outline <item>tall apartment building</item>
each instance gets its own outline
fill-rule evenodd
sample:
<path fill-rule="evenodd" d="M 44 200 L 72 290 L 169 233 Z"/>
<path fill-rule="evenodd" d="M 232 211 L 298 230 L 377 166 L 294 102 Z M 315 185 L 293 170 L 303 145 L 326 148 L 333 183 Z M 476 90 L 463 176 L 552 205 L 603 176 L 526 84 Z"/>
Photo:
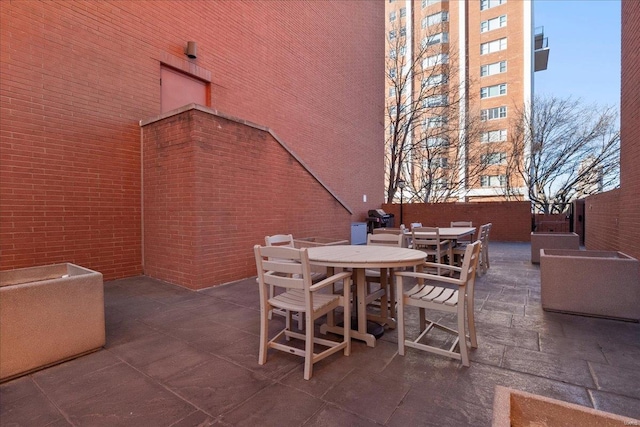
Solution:
<path fill-rule="evenodd" d="M 393 158 L 387 157 L 387 179 L 401 179 L 407 182 L 403 200 L 426 201 L 483 201 L 504 199 L 507 192 L 515 199 L 525 199 L 526 195 L 523 179 L 514 173 L 508 174 L 508 163 L 523 160 L 510 157 L 511 121 L 533 96 L 533 71 L 545 69 L 548 56 L 546 41 L 541 33 L 534 36 L 532 2 L 527 0 L 386 0 L 387 63 L 386 96 L 388 111 L 386 119 L 387 141 L 396 147 L 404 147 L 405 152 Z M 391 135 L 408 128 L 406 139 L 396 138 L 395 145 Z"/>

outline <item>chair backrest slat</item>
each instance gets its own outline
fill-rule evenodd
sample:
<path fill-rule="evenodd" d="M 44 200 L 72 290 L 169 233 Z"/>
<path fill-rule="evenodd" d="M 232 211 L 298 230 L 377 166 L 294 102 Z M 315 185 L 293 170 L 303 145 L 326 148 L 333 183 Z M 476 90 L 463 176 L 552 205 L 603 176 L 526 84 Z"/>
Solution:
<path fill-rule="evenodd" d="M 392 234 L 385 233 L 381 234 L 368 234 L 367 245 L 387 246 L 402 247 L 404 238 L 404 235 L 400 234 Z"/>
<path fill-rule="evenodd" d="M 453 227 L 473 227 L 473 225 L 471 221 L 451 221 L 450 226 Z"/>
<path fill-rule="evenodd" d="M 412 229 L 412 240 L 414 249 L 423 246 L 431 246 L 438 245 L 440 240 L 439 229 L 436 227 L 416 227 Z M 433 233 L 433 236 L 427 236 L 418 234 L 421 233 Z"/>
<path fill-rule="evenodd" d="M 259 282 L 266 284 L 288 288 L 301 289 L 308 289 L 312 283 L 307 249 L 298 249 L 286 246 L 262 246 L 256 245 L 254 248 L 258 278 Z"/>
<path fill-rule="evenodd" d="M 265 246 L 283 246 L 294 247 L 294 240 L 292 234 L 277 234 L 279 235 L 265 236 Z"/>
<path fill-rule="evenodd" d="M 375 228 L 372 230 L 372 234 L 402 234 L 403 230 L 400 228 Z"/>

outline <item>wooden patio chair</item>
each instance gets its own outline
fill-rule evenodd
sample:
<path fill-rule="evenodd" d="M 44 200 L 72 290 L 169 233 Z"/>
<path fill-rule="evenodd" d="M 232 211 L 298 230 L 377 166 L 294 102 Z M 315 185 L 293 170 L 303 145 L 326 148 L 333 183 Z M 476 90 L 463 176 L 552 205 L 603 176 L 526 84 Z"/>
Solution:
<path fill-rule="evenodd" d="M 365 304 L 369 305 L 379 300 L 380 316 L 368 316 L 369 319 L 386 324 L 392 328 L 396 327 L 396 311 L 395 290 L 392 269 L 365 269 L 365 275 L 367 286 L 367 290 Z M 368 234 L 367 245 L 403 247 L 405 236 L 402 234 L 395 234 L 384 233 L 380 234 Z M 380 283 L 380 288 L 374 291 L 371 290 L 371 283 Z"/>
<path fill-rule="evenodd" d="M 309 380 L 312 375 L 313 364 L 340 350 L 344 350 L 344 354 L 348 356 L 350 352 L 350 306 L 349 298 L 351 279 L 351 273 L 345 272 L 335 274 L 317 283 L 312 283 L 311 274 L 307 249 L 298 249 L 285 246 L 271 247 L 255 245 L 254 249 L 257 271 L 260 296 L 260 346 L 258 362 L 263 366 L 266 362 L 269 348 L 304 357 L 304 379 Z M 316 337 L 314 332 L 315 320 L 340 306 L 344 307 L 343 340 L 338 342 Z M 268 335 L 269 311 L 279 309 L 287 313 L 285 327 L 270 339 Z M 291 327 L 293 311 L 304 315 L 306 328 L 304 333 L 294 332 Z M 320 290 L 333 285 L 339 281 L 343 281 L 343 295 L 319 292 Z M 279 342 L 282 337 L 303 340 L 305 344 L 303 349 Z M 274 296 L 270 296 L 269 292 L 271 287 L 281 288 L 285 291 Z M 318 353 L 314 352 L 314 345 L 323 346 L 327 348 Z"/>
<path fill-rule="evenodd" d="M 461 260 L 466 250 L 466 246 L 476 240 L 473 235 L 468 235 L 456 241 L 452 249 L 454 260 L 454 265 L 461 265 Z M 451 221 L 450 224 L 451 227 L 473 227 L 473 223 L 470 221 Z"/>
<path fill-rule="evenodd" d="M 295 246 L 294 239 L 292 234 L 277 234 L 279 235 L 265 236 L 265 245 L 270 246 L 289 247 L 294 248 Z M 313 266 L 314 271 L 312 271 L 312 281 L 319 281 L 326 278 L 326 268 Z M 298 323 L 298 329 L 304 330 L 303 317 L 295 313 L 294 318 Z M 272 318 L 273 313 L 283 316 L 287 316 L 287 313 L 283 310 L 277 309 L 269 312 L 269 319 Z M 269 298 L 273 297 L 276 289 L 272 286 L 269 290 Z"/>
<path fill-rule="evenodd" d="M 397 281 L 396 285 L 398 306 L 398 349 L 400 355 L 404 355 L 406 346 L 454 358 L 461 361 L 464 366 L 469 366 L 469 361 L 467 337 L 472 348 L 477 348 L 474 314 L 474 286 L 481 245 L 479 240 L 467 246 L 461 269 L 457 267 L 442 266 L 448 268 L 452 268 L 459 274 L 458 278 L 448 277 L 417 272 L 399 272 L 395 274 Z M 406 307 L 419 307 L 419 326 L 420 330 L 417 338 L 413 340 L 405 339 L 405 313 Z M 444 331 L 457 337 L 452 345 L 448 348 L 436 347 L 423 342 L 429 332 L 435 328 Z M 452 313 L 457 314 L 457 330 L 439 324 L 426 318 L 427 310 Z M 419 280 L 417 285 L 405 292 L 402 286 L 409 278 Z M 439 282 L 445 286 L 436 286 Z"/>
<path fill-rule="evenodd" d="M 436 227 L 416 227 L 412 229 L 412 248 L 426 253 L 428 257 L 432 257 L 435 263 L 440 264 L 444 264 L 444 260 L 448 259 L 450 265 L 453 265 L 453 246 L 450 240 L 440 238 L 439 229 Z M 441 270 L 438 266 L 438 275 L 441 274 Z M 429 233 L 428 237 L 420 233 Z"/>

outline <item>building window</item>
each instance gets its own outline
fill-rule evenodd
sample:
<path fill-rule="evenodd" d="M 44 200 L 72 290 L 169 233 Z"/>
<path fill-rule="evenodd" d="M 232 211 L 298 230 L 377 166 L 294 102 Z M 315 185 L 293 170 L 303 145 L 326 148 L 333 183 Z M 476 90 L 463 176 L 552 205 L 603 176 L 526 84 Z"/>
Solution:
<path fill-rule="evenodd" d="M 481 44 L 481 55 L 483 55 L 507 49 L 507 37 L 503 38 L 484 43 Z"/>
<path fill-rule="evenodd" d="M 505 95 L 507 92 L 507 83 L 490 86 L 484 87 L 481 88 L 480 95 L 481 99 L 488 98 Z"/>
<path fill-rule="evenodd" d="M 447 116 L 433 116 L 426 119 L 426 127 L 431 128 L 437 128 L 445 126 L 448 124 L 448 120 Z"/>
<path fill-rule="evenodd" d="M 421 44 L 422 48 L 433 45 L 441 43 L 448 43 L 449 39 L 448 38 L 448 34 L 447 32 L 444 32 L 440 33 L 436 33 L 422 39 Z"/>
<path fill-rule="evenodd" d="M 436 158 L 429 159 L 423 161 L 423 169 L 427 169 L 434 170 L 440 168 L 447 168 L 448 166 L 448 159 L 443 157 L 438 157 Z"/>
<path fill-rule="evenodd" d="M 503 4 L 507 2 L 507 0 L 481 0 L 480 5 L 480 10 L 484 10 L 498 6 Z"/>
<path fill-rule="evenodd" d="M 502 61 L 494 63 L 481 66 L 480 74 L 482 77 L 507 72 L 507 61 Z"/>
<path fill-rule="evenodd" d="M 391 86 L 390 88 L 389 86 L 389 97 L 395 97 L 396 93 L 396 89 L 395 86 Z"/>
<path fill-rule="evenodd" d="M 502 142 L 507 140 L 507 129 L 502 129 L 500 130 L 494 130 L 482 133 L 480 139 L 482 143 Z"/>
<path fill-rule="evenodd" d="M 440 136 L 436 137 L 430 137 L 426 139 L 426 147 L 429 148 L 447 147 L 449 146 L 449 142 L 447 138 L 445 137 Z"/>
<path fill-rule="evenodd" d="M 507 117 L 507 106 L 498 107 L 487 109 L 481 110 L 481 120 L 484 121 L 498 119 Z"/>
<path fill-rule="evenodd" d="M 389 33 L 389 38 L 390 42 L 391 40 L 395 40 L 396 36 L 396 31 L 394 30 L 390 30 Z"/>
<path fill-rule="evenodd" d="M 486 20 L 481 22 L 481 32 L 485 32 L 493 30 L 504 27 L 506 27 L 507 21 L 507 15 L 502 15 L 492 19 Z"/>
<path fill-rule="evenodd" d="M 433 75 L 429 77 L 426 79 L 422 80 L 421 84 L 422 88 L 429 87 L 438 86 L 444 84 L 448 82 L 448 75 L 446 74 L 436 74 L 438 75 Z"/>
<path fill-rule="evenodd" d="M 447 22 L 448 20 L 448 12 L 446 11 L 442 11 L 428 16 L 421 21 L 421 25 L 423 29 L 433 25 L 436 25 L 442 22 Z"/>
<path fill-rule="evenodd" d="M 447 64 L 449 59 L 448 54 L 438 54 L 436 55 L 430 56 L 424 59 L 422 64 L 423 68 L 433 67 L 434 66 L 443 64 Z"/>
<path fill-rule="evenodd" d="M 392 22 L 396 20 L 396 11 L 391 11 L 389 14 L 389 21 Z"/>
<path fill-rule="evenodd" d="M 448 101 L 446 93 L 441 95 L 436 95 L 430 96 L 425 98 L 423 102 L 423 107 L 440 107 L 448 105 Z"/>
<path fill-rule="evenodd" d="M 406 37 L 406 27 L 402 27 L 400 30 L 400 36 L 402 37 Z"/>
<path fill-rule="evenodd" d="M 400 50 L 400 54 L 401 56 L 405 56 L 406 54 L 406 46 L 401 46 Z"/>
<path fill-rule="evenodd" d="M 421 7 L 424 8 L 441 2 L 442 1 L 448 1 L 446 0 L 422 0 L 422 2 Z"/>
<path fill-rule="evenodd" d="M 396 106 L 393 106 L 389 107 L 389 112 L 390 116 L 396 116 L 397 112 L 397 108 Z"/>
<path fill-rule="evenodd" d="M 482 175 L 481 178 L 481 187 L 502 187 L 506 185 L 506 175 Z"/>
<path fill-rule="evenodd" d="M 394 69 L 389 69 L 389 76 L 391 79 L 395 79 L 397 74 L 396 75 L 396 70 Z"/>
<path fill-rule="evenodd" d="M 447 189 L 448 185 L 448 182 L 447 178 L 442 177 L 435 180 L 434 183 L 435 188 L 439 190 L 443 190 Z"/>
<path fill-rule="evenodd" d="M 481 160 L 483 164 L 488 165 L 497 165 L 506 163 L 507 155 L 505 152 L 492 152 L 494 153 L 490 153 L 482 155 L 482 159 Z"/>
<path fill-rule="evenodd" d="M 397 55 L 396 49 L 391 49 L 389 52 L 389 58 L 394 59 L 396 59 Z"/>
<path fill-rule="evenodd" d="M 401 18 L 406 16 L 406 7 L 405 9 L 404 7 L 400 9 L 400 16 Z"/>

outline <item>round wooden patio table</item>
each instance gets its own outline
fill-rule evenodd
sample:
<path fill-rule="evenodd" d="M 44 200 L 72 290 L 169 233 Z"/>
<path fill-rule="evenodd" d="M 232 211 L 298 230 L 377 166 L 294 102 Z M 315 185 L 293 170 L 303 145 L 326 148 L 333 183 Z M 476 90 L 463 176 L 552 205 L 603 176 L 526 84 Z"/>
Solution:
<path fill-rule="evenodd" d="M 308 248 L 309 264 L 334 268 L 350 268 L 353 272 L 353 279 L 356 286 L 357 318 L 358 329 L 351 332 L 352 337 L 366 342 L 368 346 L 375 347 L 376 337 L 367 331 L 365 294 L 366 286 L 365 269 L 380 269 L 406 267 L 413 267 L 423 264 L 427 255 L 422 251 L 404 248 L 383 246 L 349 245 L 333 245 Z M 329 317 L 327 323 L 321 327 L 321 332 L 341 333 L 342 329 L 333 325 L 333 319 Z"/>

